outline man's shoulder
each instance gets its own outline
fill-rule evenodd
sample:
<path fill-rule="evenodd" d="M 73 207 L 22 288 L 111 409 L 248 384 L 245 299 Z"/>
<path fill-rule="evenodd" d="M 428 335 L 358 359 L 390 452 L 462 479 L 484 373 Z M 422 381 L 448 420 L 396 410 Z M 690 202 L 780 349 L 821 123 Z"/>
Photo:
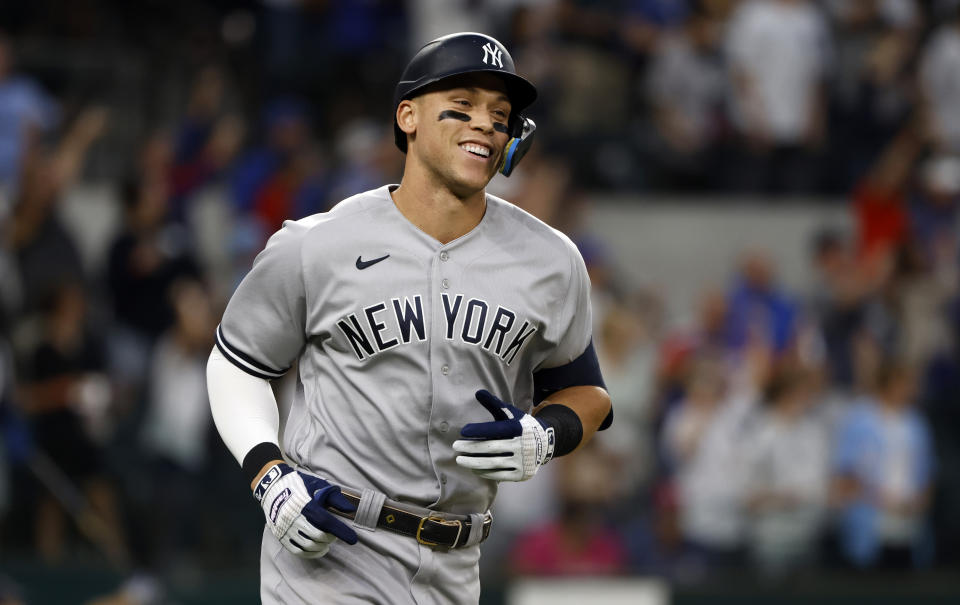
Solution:
<path fill-rule="evenodd" d="M 335 204 L 330 210 L 308 216 L 298 220 L 289 220 L 284 222 L 282 231 L 287 231 L 292 235 L 304 236 L 325 231 L 341 232 L 351 224 L 357 222 L 368 223 L 370 214 L 375 214 L 390 200 L 386 186 L 353 195 Z"/>
<path fill-rule="evenodd" d="M 527 241 L 535 242 L 535 246 L 542 248 L 549 254 L 580 255 L 577 247 L 567 235 L 544 222 L 528 212 L 506 200 L 487 193 L 488 207 L 493 208 L 499 217 L 499 221 L 512 226 Z"/>

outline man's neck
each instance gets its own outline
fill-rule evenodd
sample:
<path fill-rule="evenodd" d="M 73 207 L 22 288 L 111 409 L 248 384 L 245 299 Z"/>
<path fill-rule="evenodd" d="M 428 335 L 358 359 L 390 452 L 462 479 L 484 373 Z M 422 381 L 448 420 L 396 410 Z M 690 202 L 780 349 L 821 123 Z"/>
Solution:
<path fill-rule="evenodd" d="M 422 231 L 444 245 L 464 235 L 476 227 L 483 218 L 486 208 L 485 191 L 482 189 L 465 198 L 459 197 L 447 188 L 436 184 L 430 180 L 408 170 L 404 174 L 400 187 L 391 193 L 394 202 L 400 212 L 413 224 Z"/>

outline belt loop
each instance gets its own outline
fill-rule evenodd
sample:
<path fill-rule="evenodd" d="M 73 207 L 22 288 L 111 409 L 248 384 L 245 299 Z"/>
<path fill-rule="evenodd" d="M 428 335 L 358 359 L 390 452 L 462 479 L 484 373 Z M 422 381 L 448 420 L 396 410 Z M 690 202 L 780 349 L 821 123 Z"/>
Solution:
<path fill-rule="evenodd" d="M 374 531 L 376 529 L 380 512 L 386 497 L 385 494 L 378 492 L 374 490 L 365 488 L 362 492 L 352 526 L 370 531 Z"/>
<path fill-rule="evenodd" d="M 471 546 L 481 543 L 483 536 L 483 523 L 486 515 L 475 513 L 469 514 L 470 520 L 470 531 L 464 546 Z"/>

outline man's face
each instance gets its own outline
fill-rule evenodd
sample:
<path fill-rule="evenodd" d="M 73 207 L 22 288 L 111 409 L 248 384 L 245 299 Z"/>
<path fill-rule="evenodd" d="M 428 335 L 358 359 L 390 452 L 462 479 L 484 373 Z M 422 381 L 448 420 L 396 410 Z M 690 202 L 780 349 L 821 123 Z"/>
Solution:
<path fill-rule="evenodd" d="M 503 81 L 493 74 L 478 73 L 451 78 L 412 100 L 415 132 L 411 138 L 408 153 L 415 153 L 419 159 L 440 182 L 458 196 L 465 197 L 484 188 L 497 171 L 505 146 L 509 139 L 507 128 L 511 107 Z"/>

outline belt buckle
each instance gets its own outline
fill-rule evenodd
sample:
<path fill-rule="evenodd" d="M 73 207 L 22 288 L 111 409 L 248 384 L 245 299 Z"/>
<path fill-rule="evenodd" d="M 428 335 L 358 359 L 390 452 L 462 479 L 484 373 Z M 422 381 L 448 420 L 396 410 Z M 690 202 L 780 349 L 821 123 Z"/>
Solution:
<path fill-rule="evenodd" d="M 453 541 L 451 547 L 455 547 L 461 534 L 463 527 L 463 522 L 459 520 L 447 520 L 442 517 L 431 515 L 420 518 L 415 537 L 418 543 L 430 547 L 440 546 L 440 544 L 423 539 L 421 535 L 424 525 L 428 521 L 434 521 L 446 526 L 457 526 L 458 530 L 457 534 Z"/>

